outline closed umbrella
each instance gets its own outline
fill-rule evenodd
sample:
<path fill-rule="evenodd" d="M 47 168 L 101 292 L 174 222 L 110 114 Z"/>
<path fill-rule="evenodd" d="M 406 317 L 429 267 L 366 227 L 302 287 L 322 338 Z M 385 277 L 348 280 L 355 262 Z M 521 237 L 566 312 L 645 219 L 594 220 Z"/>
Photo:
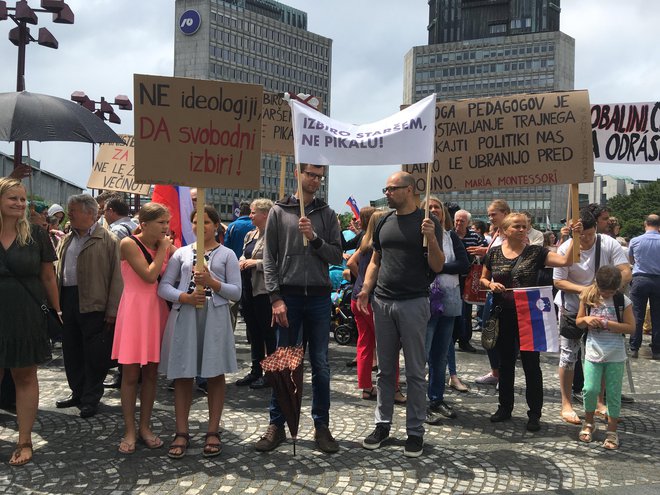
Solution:
<path fill-rule="evenodd" d="M 288 347 L 281 347 L 260 362 L 264 373 L 264 380 L 272 387 L 286 421 L 293 440 L 293 452 L 294 456 L 299 425 L 302 397 L 303 368 L 304 348 L 300 346 L 290 346 Z"/>

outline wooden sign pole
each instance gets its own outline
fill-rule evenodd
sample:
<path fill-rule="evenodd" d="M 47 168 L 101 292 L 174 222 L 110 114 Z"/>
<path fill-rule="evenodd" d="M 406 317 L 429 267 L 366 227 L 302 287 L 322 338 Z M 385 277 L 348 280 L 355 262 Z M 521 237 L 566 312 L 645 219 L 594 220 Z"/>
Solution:
<path fill-rule="evenodd" d="M 286 168 L 286 162 L 287 156 L 283 154 L 280 157 L 280 167 L 281 167 L 280 171 L 279 194 L 280 199 L 284 197 L 285 193 Z"/>
<path fill-rule="evenodd" d="M 578 184 L 570 184 L 571 196 L 571 210 L 572 208 L 571 217 L 574 226 L 579 220 L 579 189 Z M 577 232 L 573 231 L 573 262 L 579 262 L 580 258 L 580 237 Z"/>
<path fill-rule="evenodd" d="M 197 187 L 196 218 L 197 222 L 196 229 L 196 248 L 197 256 L 195 268 L 195 272 L 203 272 L 205 267 L 205 261 L 204 256 L 205 252 L 204 239 L 204 220 L 205 214 L 204 210 L 205 200 L 205 188 L 201 187 Z M 197 285 L 195 290 L 199 293 L 204 293 L 205 288 L 201 285 Z M 203 309 L 205 305 L 197 305 L 196 309 Z"/>
<path fill-rule="evenodd" d="M 302 189 L 301 175 L 300 171 L 300 167 L 298 163 L 295 164 L 296 169 L 297 185 L 297 194 L 299 202 L 300 208 L 300 212 L 301 218 L 305 216 L 305 207 Z M 306 246 L 308 245 L 308 239 L 303 235 L 303 245 Z"/>
<path fill-rule="evenodd" d="M 425 197 L 425 219 L 428 219 L 430 214 L 430 192 L 431 172 L 432 164 L 431 162 L 427 164 L 426 186 Z M 427 247 L 429 243 L 425 235 L 423 241 L 423 247 Z"/>

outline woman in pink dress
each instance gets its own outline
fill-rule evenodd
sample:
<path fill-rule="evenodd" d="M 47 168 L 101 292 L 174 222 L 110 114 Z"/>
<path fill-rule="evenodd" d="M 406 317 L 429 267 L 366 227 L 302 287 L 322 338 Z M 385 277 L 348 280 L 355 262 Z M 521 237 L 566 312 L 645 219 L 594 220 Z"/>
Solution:
<path fill-rule="evenodd" d="M 168 235 L 170 214 L 165 206 L 152 202 L 144 205 L 139 212 L 139 227 L 136 234 L 122 239 L 120 246 L 121 254 L 121 270 L 124 282 L 124 288 L 117 316 L 112 356 L 122 367 L 121 402 L 125 425 L 125 432 L 118 449 L 121 454 L 133 454 L 137 440 L 152 449 L 162 447 L 163 441 L 151 431 L 150 421 L 156 392 L 157 374 L 162 338 L 169 311 L 166 302 L 157 295 L 158 283 L 171 254 L 175 250 Z M 135 415 L 138 381 L 141 373 L 142 378 L 140 390 L 140 416 L 139 427 L 136 431 Z"/>

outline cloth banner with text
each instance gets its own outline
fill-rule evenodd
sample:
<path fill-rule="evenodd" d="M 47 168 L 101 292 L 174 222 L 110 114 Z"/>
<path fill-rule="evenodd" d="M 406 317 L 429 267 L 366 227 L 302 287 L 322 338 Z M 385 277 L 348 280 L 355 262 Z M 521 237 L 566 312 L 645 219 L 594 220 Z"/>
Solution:
<path fill-rule="evenodd" d="M 439 193 L 462 190 L 519 187 L 556 184 L 572 184 L 592 181 L 594 172 L 590 125 L 590 104 L 587 90 L 517 95 L 479 99 L 470 99 L 455 101 L 441 101 L 436 104 L 435 155 L 432 165 L 431 192 Z M 422 194 L 426 188 L 427 165 L 420 160 L 420 164 L 404 165 L 402 169 L 415 175 L 415 191 Z"/>
<path fill-rule="evenodd" d="M 95 158 L 93 168 L 87 184 L 87 188 L 94 189 L 110 190 L 142 195 L 149 195 L 151 184 L 136 183 L 134 173 L 134 136 L 121 134 L 120 136 L 124 141 L 126 145 L 112 144 L 101 144 Z"/>
<path fill-rule="evenodd" d="M 644 164 L 660 164 L 660 102 L 609 104 L 592 104 L 591 109 L 591 121 L 594 157 L 595 161 L 603 163 Z"/>
<path fill-rule="evenodd" d="M 264 89 L 260 85 L 134 74 L 135 176 L 137 181 L 152 184 L 182 185 L 194 187 L 219 187 L 233 189 L 258 189 L 260 185 L 261 153 L 261 113 Z"/>
<path fill-rule="evenodd" d="M 290 101 L 293 114 L 294 145 L 296 163 L 308 163 L 318 165 L 393 165 L 411 163 L 429 162 L 433 160 L 435 118 L 434 115 L 436 98 L 434 94 L 385 119 L 370 124 L 358 125 L 349 124 L 334 120 L 302 103 L 295 100 Z"/>

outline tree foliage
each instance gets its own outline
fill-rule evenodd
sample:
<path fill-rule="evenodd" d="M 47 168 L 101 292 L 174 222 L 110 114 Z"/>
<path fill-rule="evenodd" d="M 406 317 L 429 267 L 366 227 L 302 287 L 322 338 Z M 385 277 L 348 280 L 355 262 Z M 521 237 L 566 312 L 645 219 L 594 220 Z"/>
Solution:
<path fill-rule="evenodd" d="M 349 225 L 351 220 L 354 218 L 352 213 L 350 212 L 345 212 L 338 215 L 338 216 L 340 223 L 340 227 L 342 231 L 347 229 Z"/>
<path fill-rule="evenodd" d="M 643 221 L 646 216 L 653 213 L 660 214 L 660 180 L 656 180 L 656 182 L 635 190 L 629 195 L 618 195 L 608 201 L 607 205 L 611 216 L 615 216 L 619 221 L 621 228 L 620 235 L 624 237 L 629 238 L 642 234 L 644 231 Z"/>

